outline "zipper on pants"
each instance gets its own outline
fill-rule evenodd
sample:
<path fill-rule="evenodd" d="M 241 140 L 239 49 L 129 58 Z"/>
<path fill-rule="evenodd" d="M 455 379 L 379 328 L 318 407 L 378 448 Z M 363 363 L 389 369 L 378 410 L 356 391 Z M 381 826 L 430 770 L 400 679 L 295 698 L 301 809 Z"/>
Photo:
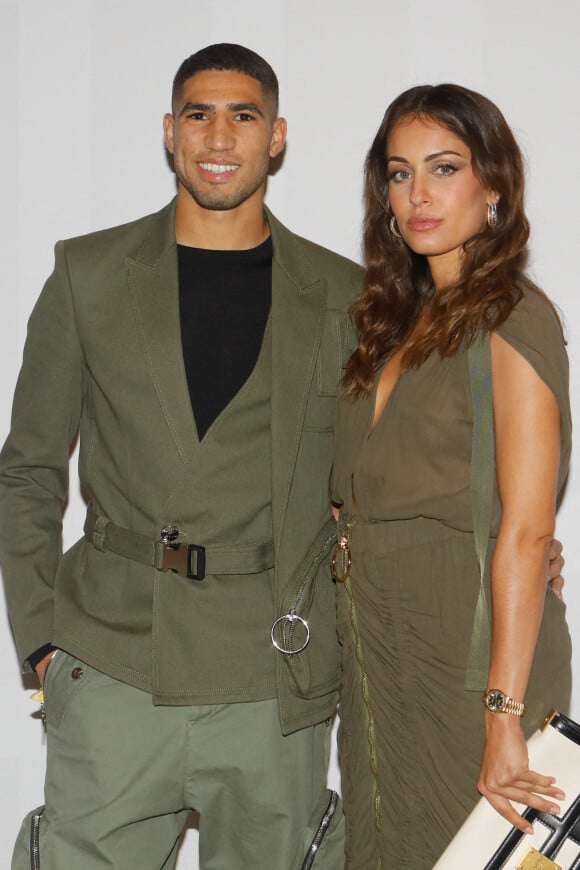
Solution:
<path fill-rule="evenodd" d="M 309 847 L 300 870 L 311 870 L 318 851 L 331 822 L 336 810 L 338 802 L 338 795 L 335 791 L 331 791 L 328 804 Z"/>
<path fill-rule="evenodd" d="M 43 811 L 41 811 L 32 815 L 31 819 L 30 842 L 30 862 L 31 870 L 40 870 L 40 855 L 39 846 L 40 826 L 42 819 Z"/>

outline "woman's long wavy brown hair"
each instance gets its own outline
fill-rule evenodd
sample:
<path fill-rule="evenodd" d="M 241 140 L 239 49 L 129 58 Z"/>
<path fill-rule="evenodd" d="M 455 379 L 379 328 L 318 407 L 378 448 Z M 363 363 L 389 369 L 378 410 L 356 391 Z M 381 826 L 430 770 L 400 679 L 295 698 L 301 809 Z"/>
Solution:
<path fill-rule="evenodd" d="M 365 197 L 364 244 L 366 275 L 363 292 L 352 308 L 353 321 L 359 337 L 359 345 L 347 364 L 343 382 L 347 396 L 356 396 L 371 391 L 379 367 L 408 339 L 403 358 L 404 368 L 419 366 L 435 349 L 444 357 L 456 353 L 464 339 L 470 340 L 478 329 L 493 330 L 506 319 L 531 282 L 524 273 L 529 226 L 524 210 L 524 168 L 521 152 L 503 115 L 491 101 L 477 93 L 453 84 L 414 87 L 398 96 L 388 108 L 367 157 L 365 165 Z M 389 137 L 397 124 L 416 118 L 432 120 L 450 130 L 470 148 L 473 171 L 483 187 L 499 194 L 496 226 L 484 228 L 464 246 L 459 279 L 453 284 L 435 293 L 426 258 L 411 251 L 403 240 L 394 236 L 388 226 L 393 214 L 389 206 L 387 151 Z"/>

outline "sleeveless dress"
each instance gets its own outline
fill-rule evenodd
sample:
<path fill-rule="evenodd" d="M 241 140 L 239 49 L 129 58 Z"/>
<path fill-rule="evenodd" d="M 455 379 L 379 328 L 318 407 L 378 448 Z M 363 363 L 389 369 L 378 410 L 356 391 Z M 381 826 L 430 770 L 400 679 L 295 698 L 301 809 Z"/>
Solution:
<path fill-rule="evenodd" d="M 350 575 L 354 612 L 344 585 L 337 582 L 338 631 L 343 653 L 343 682 L 340 705 L 339 753 L 347 824 L 346 869 L 351 870 L 430 870 L 478 800 L 477 783 L 484 742 L 484 711 L 480 693 L 464 691 L 465 671 L 480 580 L 474 544 L 470 496 L 470 465 L 473 418 L 466 346 L 453 357 L 443 359 L 435 352 L 418 368 L 402 373 L 371 433 L 376 394 L 339 401 L 331 494 L 334 502 L 342 505 L 341 516 L 352 515 Z M 571 421 L 568 392 L 568 363 L 560 324 L 547 298 L 530 288 L 498 331 L 533 367 L 555 395 L 561 414 L 561 449 L 558 492 L 566 480 L 571 446 Z M 544 615 L 526 699 L 528 707 L 523 723 L 527 736 L 538 728 L 550 707 L 568 711 L 571 688 L 571 643 L 565 619 L 565 604 L 547 587 Z M 489 565 L 502 509 L 495 489 Z"/>

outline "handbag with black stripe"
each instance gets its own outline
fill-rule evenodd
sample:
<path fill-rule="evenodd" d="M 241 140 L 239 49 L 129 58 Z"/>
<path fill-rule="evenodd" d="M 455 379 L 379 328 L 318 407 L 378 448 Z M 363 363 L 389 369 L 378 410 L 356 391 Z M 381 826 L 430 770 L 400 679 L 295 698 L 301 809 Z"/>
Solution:
<path fill-rule="evenodd" d="M 534 834 L 526 834 L 515 828 L 494 810 L 487 800 L 482 798 L 435 866 L 434 870 L 506 870 L 580 870 L 580 725 L 563 715 L 553 711 L 540 731 L 533 735 L 528 742 L 530 769 L 547 770 L 556 778 L 557 785 L 566 793 L 566 800 L 559 801 L 561 812 L 558 816 L 541 812 L 515 804 L 516 809 L 533 825 Z"/>

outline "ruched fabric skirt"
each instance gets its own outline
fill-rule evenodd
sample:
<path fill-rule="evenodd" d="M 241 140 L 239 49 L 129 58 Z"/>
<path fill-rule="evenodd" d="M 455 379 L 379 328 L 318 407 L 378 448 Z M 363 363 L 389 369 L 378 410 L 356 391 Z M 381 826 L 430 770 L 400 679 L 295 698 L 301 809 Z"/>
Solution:
<path fill-rule="evenodd" d="M 465 692 L 465 670 L 479 585 L 479 576 L 472 533 L 455 530 L 437 521 L 422 518 L 395 522 L 355 521 L 352 533 L 351 602 L 344 584 L 336 583 L 339 636 L 343 649 L 343 682 L 340 706 L 339 751 L 347 828 L 346 869 L 352 870 L 430 870 L 479 798 L 476 788 L 484 742 L 484 710 L 479 692 Z M 550 707 L 568 711 L 571 688 L 571 647 L 563 603 L 547 589 L 545 611 L 527 696 L 528 710 L 523 722 L 527 737 L 538 728 Z"/>

